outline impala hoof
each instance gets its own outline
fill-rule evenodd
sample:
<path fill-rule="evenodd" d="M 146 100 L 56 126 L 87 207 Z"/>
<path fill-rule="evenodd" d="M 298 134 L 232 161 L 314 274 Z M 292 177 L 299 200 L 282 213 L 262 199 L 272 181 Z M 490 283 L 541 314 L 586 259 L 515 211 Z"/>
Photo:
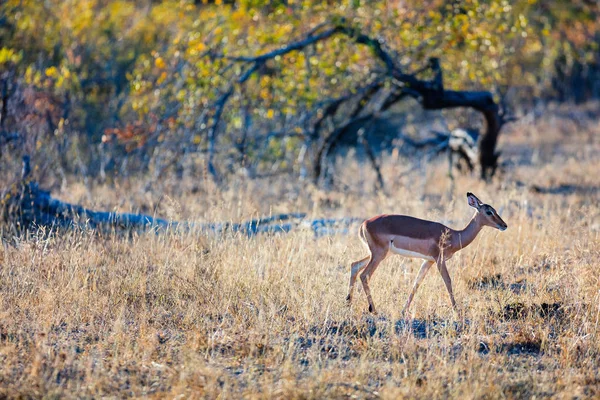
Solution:
<path fill-rule="evenodd" d="M 369 311 L 370 312 L 374 314 L 376 314 L 376 313 L 373 306 L 371 305 L 370 304 L 368 309 Z"/>

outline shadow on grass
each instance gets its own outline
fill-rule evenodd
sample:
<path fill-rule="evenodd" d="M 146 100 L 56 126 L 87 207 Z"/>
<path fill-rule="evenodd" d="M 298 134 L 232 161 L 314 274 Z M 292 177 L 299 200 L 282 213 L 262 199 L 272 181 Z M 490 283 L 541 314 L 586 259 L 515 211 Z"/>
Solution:
<path fill-rule="evenodd" d="M 375 339 L 385 339 L 395 336 L 411 335 L 418 339 L 426 339 L 447 334 L 454 335 L 463 331 L 465 327 L 469 325 L 468 321 L 464 322 L 440 320 L 408 319 L 393 320 L 383 317 L 366 316 L 359 320 L 330 321 L 320 325 L 310 327 L 306 333 L 294 339 L 295 344 L 303 351 L 315 348 L 319 349 L 322 355 L 330 359 L 341 358 L 343 361 L 360 355 L 352 344 L 362 340 Z"/>
<path fill-rule="evenodd" d="M 485 290 L 509 290 L 515 294 L 519 294 L 524 292 L 528 287 L 528 282 L 524 279 L 509 284 L 505 283 L 503 278 L 501 274 L 496 274 L 494 275 L 489 275 L 470 279 L 467 283 L 469 288 L 472 290 L 478 290 L 482 291 Z"/>
<path fill-rule="evenodd" d="M 484 355 L 489 354 L 493 348 L 496 353 L 503 353 L 509 356 L 538 356 L 542 351 L 541 340 L 525 340 L 521 341 L 514 341 L 502 343 L 491 344 L 483 341 L 478 344 L 477 353 Z"/>
<path fill-rule="evenodd" d="M 313 349 L 318 349 L 324 358 L 346 360 L 360 356 L 362 345 L 356 346 L 354 345 L 369 339 L 384 340 L 394 336 L 399 337 L 410 335 L 418 339 L 427 339 L 449 334 L 454 335 L 459 334 L 469 325 L 469 321 L 464 322 L 444 320 L 405 319 L 393 320 L 383 317 L 366 316 L 358 320 L 329 321 L 321 325 L 313 326 L 304 334 L 295 338 L 294 343 L 302 351 Z M 308 359 L 301 359 L 300 363 L 309 363 Z"/>
<path fill-rule="evenodd" d="M 346 320 L 339 322 L 331 321 L 318 326 L 310 327 L 306 334 L 296 338 L 295 342 L 301 350 L 316 348 L 326 357 L 332 359 L 340 358 L 346 360 L 360 355 L 360 351 L 353 345 L 357 340 L 380 339 L 386 339 L 394 336 L 399 337 L 411 336 L 417 339 L 430 339 L 447 336 L 454 337 L 461 334 L 467 330 L 471 324 L 470 320 L 458 321 L 447 319 L 407 319 L 391 320 L 385 317 L 378 317 L 366 316 L 359 320 Z M 480 355 L 484 356 L 490 353 L 503 354 L 510 356 L 539 356 L 542 352 L 541 340 L 502 341 L 489 343 L 482 341 L 473 350 Z M 538 307 L 531 309 L 543 316 L 555 315 L 559 308 L 556 304 L 543 304 Z M 459 354 L 466 350 L 460 342 L 451 346 L 449 354 Z"/>
<path fill-rule="evenodd" d="M 396 334 L 403 334 L 408 333 L 419 339 L 424 339 L 436 336 L 440 336 L 450 332 L 453 333 L 459 334 L 464 331 L 464 329 L 470 325 L 470 320 L 460 321 L 436 320 L 429 320 L 413 319 L 411 320 L 397 320 L 394 325 Z"/>
<path fill-rule="evenodd" d="M 350 338 L 367 338 L 371 337 L 382 338 L 388 337 L 392 334 L 398 335 L 411 334 L 416 338 L 424 339 L 445 334 L 449 332 L 458 333 L 462 332 L 465 327 L 469 325 L 469 321 L 430 320 L 420 319 L 401 319 L 393 321 L 385 317 L 374 317 L 368 316 L 359 321 L 352 321 L 330 322 L 320 326 L 314 326 L 309 329 L 309 334 L 322 337 L 331 336 L 342 336 Z"/>
<path fill-rule="evenodd" d="M 534 304 L 527 306 L 523 303 L 517 302 L 505 305 L 500 316 L 504 320 L 517 320 L 525 318 L 529 316 L 538 316 L 548 320 L 553 318 L 560 322 L 565 319 L 565 310 L 561 302 Z"/>

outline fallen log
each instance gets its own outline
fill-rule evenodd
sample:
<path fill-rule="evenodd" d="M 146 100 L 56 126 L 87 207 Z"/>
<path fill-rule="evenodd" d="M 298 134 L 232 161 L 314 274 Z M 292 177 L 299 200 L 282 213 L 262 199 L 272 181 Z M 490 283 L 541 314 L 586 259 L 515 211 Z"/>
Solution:
<path fill-rule="evenodd" d="M 49 191 L 42 189 L 30 176 L 31 167 L 29 157 L 25 155 L 20 179 L 8 188 L 1 196 L 0 215 L 5 223 L 13 224 L 18 230 L 30 230 L 42 227 L 70 229 L 77 228 L 95 230 L 101 232 L 130 231 L 183 232 L 195 232 L 207 234 L 238 233 L 251 237 L 263 233 L 286 233 L 296 228 L 311 229 L 316 237 L 335 234 L 347 234 L 351 225 L 363 221 L 359 218 L 323 219 L 306 220 L 306 213 L 290 213 L 273 215 L 239 223 L 228 222 L 200 223 L 172 221 L 143 214 L 110 212 L 90 210 L 79 205 L 67 203 L 52 197 Z"/>

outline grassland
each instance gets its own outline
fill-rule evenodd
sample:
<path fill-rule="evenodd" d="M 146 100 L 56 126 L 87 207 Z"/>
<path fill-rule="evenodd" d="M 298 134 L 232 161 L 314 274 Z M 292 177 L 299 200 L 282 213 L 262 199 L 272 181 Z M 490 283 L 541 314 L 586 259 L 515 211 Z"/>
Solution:
<path fill-rule="evenodd" d="M 36 397 L 301 398 L 347 397 L 366 398 L 591 398 L 600 396 L 600 176 L 600 134 L 597 122 L 582 124 L 550 114 L 534 123 L 520 122 L 501 138 L 507 163 L 497 180 L 486 186 L 475 177 L 458 176 L 450 188 L 444 160 L 403 175 L 411 166 L 407 160 L 392 153 L 382 160 L 387 192 L 373 190 L 373 171 L 351 159 L 339 163 L 341 187 L 326 192 L 289 179 L 249 181 L 240 176 L 220 190 L 201 180 L 155 182 L 151 187 L 132 179 L 87 190 L 75 180 L 54 195 L 96 209 L 143 210 L 174 219 L 236 221 L 274 212 L 304 211 L 315 217 L 366 216 L 388 212 L 403 213 L 442 221 L 455 228 L 464 226 L 472 215 L 464 194 L 470 190 L 500 211 L 509 228 L 505 233 L 486 228 L 473 244 L 448 262 L 461 317 L 453 315 L 440 275 L 433 269 L 416 295 L 408 322 L 399 314 L 420 263 L 398 257 L 386 259 L 372 278 L 371 288 L 380 315 L 367 314 L 365 296 L 359 288 L 351 309 L 345 305 L 350 263 L 367 255 L 355 234 L 316 238 L 301 229 L 286 235 L 249 238 L 238 236 L 205 237 L 189 234 L 102 236 L 87 232 L 34 232 L 15 238 L 5 226 L 0 253 L 0 397 Z"/>

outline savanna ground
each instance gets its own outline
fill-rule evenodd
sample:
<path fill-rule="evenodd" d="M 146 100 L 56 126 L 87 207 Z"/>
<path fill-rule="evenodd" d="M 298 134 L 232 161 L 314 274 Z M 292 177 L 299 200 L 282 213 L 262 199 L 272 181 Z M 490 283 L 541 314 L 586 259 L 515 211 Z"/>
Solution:
<path fill-rule="evenodd" d="M 600 396 L 600 274 L 600 139 L 597 120 L 568 119 L 548 113 L 535 122 L 520 121 L 502 135 L 503 160 L 508 162 L 496 180 L 486 185 L 473 176 L 457 176 L 453 189 L 449 187 L 444 159 L 403 175 L 412 165 L 394 152 L 382 160 L 387 193 L 374 191 L 371 167 L 348 158 L 339 162 L 339 188 L 324 192 L 290 179 L 250 181 L 235 177 L 226 188 L 217 189 L 204 180 L 154 182 L 150 189 L 132 178 L 110 186 L 86 187 L 74 180 L 53 195 L 97 209 L 141 210 L 174 219 L 237 221 L 271 213 L 303 211 L 314 217 L 369 216 L 380 213 L 403 213 L 441 221 L 461 229 L 473 215 L 464 195 L 469 190 L 500 211 L 509 228 L 504 232 L 486 228 L 471 246 L 456 255 L 448 264 L 462 317 L 454 317 L 439 273 L 433 268 L 417 293 L 408 323 L 399 314 L 420 265 L 419 261 L 390 256 L 373 275 L 371 286 L 379 316 L 369 315 L 360 284 L 351 309 L 345 305 L 350 263 L 366 255 L 355 233 L 318 238 L 303 229 L 284 235 L 249 238 L 239 236 L 205 237 L 188 234 L 103 236 L 88 232 L 32 232 L 15 238 L 5 226 L 0 254 L 0 397 L 124 397 L 321 398 L 325 397 L 390 398 L 583 398 Z"/>

